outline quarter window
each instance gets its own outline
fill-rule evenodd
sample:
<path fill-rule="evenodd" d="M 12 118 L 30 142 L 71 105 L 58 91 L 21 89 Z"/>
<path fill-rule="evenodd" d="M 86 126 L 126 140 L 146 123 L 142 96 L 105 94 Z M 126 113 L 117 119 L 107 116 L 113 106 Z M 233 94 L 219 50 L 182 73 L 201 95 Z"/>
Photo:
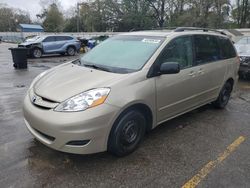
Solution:
<path fill-rule="evenodd" d="M 182 37 L 179 37 L 175 39 L 172 40 L 165 48 L 160 55 L 158 61 L 159 64 L 166 63 L 171 63 L 175 62 L 180 64 L 180 66 L 183 70 L 183 68 L 191 67 L 193 63 L 193 53 L 192 40 L 190 36 L 186 36 Z"/>
<path fill-rule="evenodd" d="M 232 44 L 228 38 L 220 37 L 219 36 L 219 41 L 221 48 L 221 58 L 223 59 L 227 59 L 231 58 L 236 57 L 236 53 L 234 48 Z"/>
<path fill-rule="evenodd" d="M 197 65 L 207 63 L 212 61 L 216 61 L 220 59 L 220 51 L 219 46 L 217 40 L 215 36 L 203 35 L 198 35 L 194 36 L 195 54 L 195 61 Z"/>

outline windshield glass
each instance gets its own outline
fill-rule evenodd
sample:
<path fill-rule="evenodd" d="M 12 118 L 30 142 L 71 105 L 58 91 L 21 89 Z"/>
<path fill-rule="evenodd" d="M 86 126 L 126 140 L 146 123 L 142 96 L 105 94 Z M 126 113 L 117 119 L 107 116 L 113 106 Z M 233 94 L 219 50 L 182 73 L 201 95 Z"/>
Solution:
<path fill-rule="evenodd" d="M 34 36 L 34 37 L 26 39 L 26 42 L 32 42 L 37 40 L 41 37 L 39 36 Z"/>
<path fill-rule="evenodd" d="M 111 72 L 124 73 L 134 72 L 140 70 L 161 44 L 165 38 L 158 37 L 138 36 L 115 36 L 101 43 L 85 55 L 80 59 L 80 64 L 84 66 L 84 64 L 91 65 L 95 65 L 99 67 L 104 67 Z"/>
<path fill-rule="evenodd" d="M 235 43 L 238 44 L 249 44 L 250 42 L 250 37 L 244 37 L 237 42 Z"/>

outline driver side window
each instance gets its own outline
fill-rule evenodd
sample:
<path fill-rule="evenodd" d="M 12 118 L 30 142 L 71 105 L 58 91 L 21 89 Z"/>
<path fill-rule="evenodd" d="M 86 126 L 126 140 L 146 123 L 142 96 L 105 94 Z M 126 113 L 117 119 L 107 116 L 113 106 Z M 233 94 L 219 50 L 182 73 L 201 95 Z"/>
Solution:
<path fill-rule="evenodd" d="M 42 41 L 44 42 L 54 42 L 55 41 L 55 37 L 53 36 L 49 36 Z"/>
<path fill-rule="evenodd" d="M 174 63 L 179 63 L 181 69 L 188 68 L 186 67 L 191 67 L 193 63 L 193 51 L 192 40 L 191 36 L 182 36 L 184 37 L 179 37 L 175 39 L 172 40 L 163 50 L 159 57 L 158 62 L 159 64 L 166 63 L 171 63 L 176 62 Z"/>

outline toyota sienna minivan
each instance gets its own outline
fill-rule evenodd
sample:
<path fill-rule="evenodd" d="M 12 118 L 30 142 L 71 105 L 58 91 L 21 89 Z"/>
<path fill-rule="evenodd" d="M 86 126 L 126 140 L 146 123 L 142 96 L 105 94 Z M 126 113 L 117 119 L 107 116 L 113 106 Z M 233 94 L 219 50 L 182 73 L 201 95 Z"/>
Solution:
<path fill-rule="evenodd" d="M 216 108 L 224 108 L 230 99 L 230 95 L 237 83 L 239 62 L 236 52 L 230 40 L 224 33 L 214 30 L 195 28 L 178 28 L 172 32 L 156 31 L 149 31 L 133 32 L 117 35 L 108 39 L 94 48 L 79 59 L 60 65 L 42 73 L 35 78 L 30 87 L 24 101 L 23 109 L 25 122 L 28 129 L 38 140 L 49 147 L 60 151 L 79 154 L 89 154 L 99 152 L 108 151 L 117 156 L 124 156 L 134 151 L 143 139 L 145 133 L 166 121 L 211 102 Z"/>

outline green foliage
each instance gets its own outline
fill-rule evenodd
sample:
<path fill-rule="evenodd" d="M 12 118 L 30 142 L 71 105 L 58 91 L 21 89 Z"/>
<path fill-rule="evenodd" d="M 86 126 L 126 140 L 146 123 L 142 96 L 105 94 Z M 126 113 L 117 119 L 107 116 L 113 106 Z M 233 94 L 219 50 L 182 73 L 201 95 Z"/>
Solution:
<path fill-rule="evenodd" d="M 235 22 L 238 28 L 239 27 L 250 27 L 250 4 L 248 0 L 236 0 L 236 2 L 237 6 L 232 10 L 232 16 L 235 21 Z"/>
<path fill-rule="evenodd" d="M 64 25 L 65 23 L 63 30 L 65 32 L 77 32 L 77 24 L 76 26 L 77 21 L 77 17 L 75 16 L 67 19 L 65 19 L 65 21 Z"/>
<path fill-rule="evenodd" d="M 31 21 L 30 17 L 28 13 L 17 9 L 10 8 L 6 6 L 4 6 L 0 4 L 0 32 L 5 31 L 16 31 L 18 26 L 18 24 L 23 23 L 31 23 Z"/>
<path fill-rule="evenodd" d="M 40 0 L 43 11 L 37 15 L 46 31 L 51 32 L 58 32 L 62 31 L 67 32 L 75 32 L 78 30 L 77 23 L 79 23 L 79 31 L 91 32 L 110 31 L 122 31 L 141 30 L 165 27 L 171 28 L 172 27 L 184 26 L 199 27 L 222 28 L 250 27 L 250 9 L 249 0 L 92 0 L 82 1 L 78 7 L 71 9 L 70 15 L 64 15 L 60 9 L 60 4 L 58 0 Z M 15 20 L 19 20 L 18 23 L 31 23 L 28 13 L 6 7 L 0 5 L 0 31 L 15 31 L 17 23 Z"/>
<path fill-rule="evenodd" d="M 59 9 L 57 5 L 58 4 L 52 3 L 48 8 L 48 9 L 44 11 L 42 15 L 45 17 L 43 24 L 45 31 L 50 32 L 59 32 L 63 31 L 64 24 L 64 20 L 62 12 Z"/>

